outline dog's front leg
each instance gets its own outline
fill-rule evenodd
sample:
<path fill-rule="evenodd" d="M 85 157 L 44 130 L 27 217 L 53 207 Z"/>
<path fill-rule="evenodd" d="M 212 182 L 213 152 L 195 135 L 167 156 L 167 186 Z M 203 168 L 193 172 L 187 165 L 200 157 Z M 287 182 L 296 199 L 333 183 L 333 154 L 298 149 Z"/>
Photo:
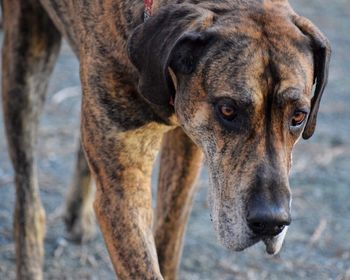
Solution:
<path fill-rule="evenodd" d="M 152 230 L 152 212 L 150 180 L 155 154 L 154 145 L 158 146 L 158 139 L 149 139 L 147 133 L 142 131 L 116 132 L 109 135 L 103 135 L 101 131 L 91 130 L 89 117 L 84 117 L 83 128 L 83 141 L 89 164 L 95 177 L 97 187 L 94 205 L 96 216 L 102 232 L 113 264 L 119 279 L 162 279 L 160 274 Z"/>
<path fill-rule="evenodd" d="M 165 127 L 152 121 L 145 121 L 144 105 L 140 105 L 135 92 L 131 92 L 124 96 L 126 89 L 113 80 L 93 79 L 89 77 L 85 80 L 84 73 L 96 70 L 95 66 L 88 71 L 83 70 L 83 84 L 85 83 L 82 112 L 82 137 L 83 145 L 91 171 L 96 181 L 96 197 L 94 203 L 95 213 L 106 243 L 115 270 L 119 279 L 163 279 L 160 273 L 154 239 L 152 231 L 153 213 L 151 197 L 151 173 L 153 165 Z M 114 98 L 115 94 L 119 94 L 118 98 Z M 123 122 L 118 120 L 124 117 Z M 138 107 L 137 114 L 134 113 Z M 139 122 L 136 118 L 140 118 Z"/>
<path fill-rule="evenodd" d="M 48 81 L 58 54 L 61 40 L 61 36 L 38 1 L 19 0 L 17 1 L 7 0 L 1 1 L 3 12 L 5 33 L 2 54 L 2 91 L 4 115 L 9 152 L 14 169 L 14 176 L 16 188 L 16 196 L 14 212 L 14 236 L 16 251 L 17 279 L 36 280 L 43 278 L 42 269 L 44 254 L 45 212 L 40 199 L 36 165 L 37 157 L 35 150 L 37 142 L 39 117 L 44 103 Z"/>
<path fill-rule="evenodd" d="M 77 156 L 76 163 L 72 186 L 70 187 L 66 203 L 66 207 L 64 216 L 64 220 L 66 227 L 68 240 L 69 239 L 76 242 L 84 242 L 93 238 L 95 234 L 95 219 L 92 204 L 94 197 L 95 186 L 90 174 L 89 168 L 85 158 L 84 152 L 80 142 Z"/>
<path fill-rule="evenodd" d="M 157 207 L 155 223 L 155 238 L 159 260 L 160 267 L 163 277 L 168 280 L 175 280 L 181 254 L 183 237 L 191 207 L 195 188 L 195 181 L 199 172 L 202 160 L 202 152 L 184 132 L 180 127 L 165 134 L 162 143 L 159 178 L 158 183 L 158 190 Z"/>

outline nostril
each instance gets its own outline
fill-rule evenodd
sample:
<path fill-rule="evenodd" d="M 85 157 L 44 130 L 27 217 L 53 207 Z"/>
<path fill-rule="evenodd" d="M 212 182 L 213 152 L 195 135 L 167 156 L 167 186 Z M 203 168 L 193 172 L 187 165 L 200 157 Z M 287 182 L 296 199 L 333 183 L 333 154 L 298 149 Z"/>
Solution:
<path fill-rule="evenodd" d="M 249 223 L 249 227 L 253 230 L 254 233 L 263 231 L 265 227 L 264 223 L 254 222 L 253 223 Z"/>
<path fill-rule="evenodd" d="M 279 234 L 284 230 L 285 226 L 286 225 L 281 224 L 280 225 L 276 225 L 274 229 L 272 229 L 271 234 L 271 235 L 275 235 L 274 236 Z"/>
<path fill-rule="evenodd" d="M 282 219 L 279 217 L 271 216 L 259 215 L 251 216 L 253 215 L 248 215 L 247 220 L 248 225 L 251 230 L 252 230 L 254 234 L 262 236 L 275 236 L 279 234 L 284 230 L 285 226 L 289 225 L 290 223 L 290 218 L 286 219 Z"/>
<path fill-rule="evenodd" d="M 281 233 L 284 229 L 286 225 L 284 224 L 278 224 L 267 222 L 251 222 L 249 223 L 248 224 L 249 228 L 254 232 L 254 234 L 265 236 L 275 236 Z"/>
<path fill-rule="evenodd" d="M 283 231 L 283 230 L 285 227 L 285 225 L 281 225 L 283 224 L 275 226 L 277 227 L 277 230 Z"/>

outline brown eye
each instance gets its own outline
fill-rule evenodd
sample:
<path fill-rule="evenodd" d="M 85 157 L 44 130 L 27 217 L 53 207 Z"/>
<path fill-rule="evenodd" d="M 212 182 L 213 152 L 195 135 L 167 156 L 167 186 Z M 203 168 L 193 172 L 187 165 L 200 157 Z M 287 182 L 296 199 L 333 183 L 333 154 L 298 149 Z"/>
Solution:
<path fill-rule="evenodd" d="M 304 112 L 300 111 L 296 111 L 293 116 L 292 118 L 291 125 L 295 127 L 296 126 L 297 126 L 301 125 L 304 121 L 306 117 L 307 114 Z"/>
<path fill-rule="evenodd" d="M 223 118 L 227 120 L 232 120 L 235 116 L 235 111 L 233 107 L 225 104 L 219 106 L 219 110 Z"/>

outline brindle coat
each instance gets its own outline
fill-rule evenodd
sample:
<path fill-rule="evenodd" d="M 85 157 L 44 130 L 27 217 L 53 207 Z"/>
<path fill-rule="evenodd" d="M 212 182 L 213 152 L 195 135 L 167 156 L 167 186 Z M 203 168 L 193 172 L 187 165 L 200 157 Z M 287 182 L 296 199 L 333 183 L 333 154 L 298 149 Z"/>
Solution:
<path fill-rule="evenodd" d="M 113 264 L 119 279 L 175 279 L 181 251 L 181 243 L 194 191 L 194 185 L 203 153 L 209 168 L 212 217 L 218 237 L 225 246 L 234 250 L 241 250 L 261 240 L 265 242 L 269 253 L 278 253 L 290 218 L 290 192 L 288 180 L 292 147 L 300 137 L 309 138 L 314 132 L 318 108 L 326 81 L 330 54 L 329 42 L 314 25 L 294 12 L 286 0 L 204 0 L 154 1 L 152 18 L 143 23 L 143 2 L 139 0 L 3 0 L 4 31 L 2 94 L 8 142 L 16 180 L 16 201 L 14 219 L 18 279 L 41 279 L 45 228 L 45 215 L 39 199 L 34 150 L 36 142 L 38 117 L 43 103 L 48 79 L 58 54 L 61 37 L 65 37 L 79 59 L 83 94 L 81 131 L 83 147 L 97 186 L 94 208 Z M 83 153 L 80 151 L 74 187 L 67 206 L 66 223 L 74 238 L 90 236 L 91 227 L 88 203 L 92 193 Z M 150 179 L 153 164 L 160 146 L 162 150 L 158 192 L 158 203 L 154 220 L 151 205 Z M 268 219 L 278 219 L 277 227 L 269 227 Z M 313 96 L 312 91 L 314 81 L 317 85 Z"/>

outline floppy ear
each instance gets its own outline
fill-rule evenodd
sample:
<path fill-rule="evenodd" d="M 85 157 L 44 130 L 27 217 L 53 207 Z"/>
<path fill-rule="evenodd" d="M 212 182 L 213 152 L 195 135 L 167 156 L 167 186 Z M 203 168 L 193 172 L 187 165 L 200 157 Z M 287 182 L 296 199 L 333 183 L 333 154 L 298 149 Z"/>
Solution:
<path fill-rule="evenodd" d="M 175 97 L 175 85 L 173 84 L 174 74 L 172 78 L 169 72 L 169 67 L 176 73 L 190 74 L 195 70 L 196 64 L 199 58 L 203 53 L 205 47 L 212 37 L 208 32 L 195 31 L 195 26 L 194 22 L 201 18 L 202 13 L 196 9 L 191 5 L 168 5 L 166 9 L 161 9 L 144 23 L 137 27 L 131 36 L 128 41 L 128 54 L 131 61 L 138 70 L 140 75 L 138 87 L 140 93 L 150 102 L 157 105 L 168 105 L 170 100 Z"/>
<path fill-rule="evenodd" d="M 314 95 L 311 101 L 311 110 L 304 130 L 302 135 L 304 139 L 309 139 L 313 134 L 315 130 L 316 124 L 317 114 L 319 109 L 321 98 L 328 80 L 328 72 L 331 53 L 331 49 L 330 44 L 328 40 L 321 32 L 316 26 L 307 19 L 299 16 L 296 16 L 294 19 L 296 26 L 306 35 L 311 39 L 311 46 L 313 51 L 314 59 L 314 78 L 315 88 Z"/>

